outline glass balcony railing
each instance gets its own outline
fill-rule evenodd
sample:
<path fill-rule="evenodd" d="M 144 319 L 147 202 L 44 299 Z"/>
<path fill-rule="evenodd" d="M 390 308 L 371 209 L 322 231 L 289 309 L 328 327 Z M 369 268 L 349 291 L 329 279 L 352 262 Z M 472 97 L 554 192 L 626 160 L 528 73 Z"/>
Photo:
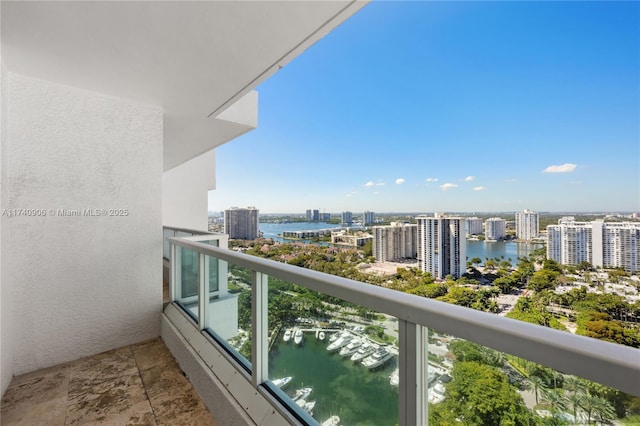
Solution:
<path fill-rule="evenodd" d="M 194 327 L 213 338 L 231 357 L 234 367 L 249 374 L 246 379 L 279 410 L 286 410 L 287 417 L 303 423 L 380 425 L 455 424 L 476 425 L 499 424 L 574 424 L 605 423 L 624 414 L 603 397 L 603 389 L 640 396 L 640 350 L 579 336 L 425 298 L 226 250 L 226 239 L 208 236 L 170 239 L 172 300 L 188 314 Z"/>

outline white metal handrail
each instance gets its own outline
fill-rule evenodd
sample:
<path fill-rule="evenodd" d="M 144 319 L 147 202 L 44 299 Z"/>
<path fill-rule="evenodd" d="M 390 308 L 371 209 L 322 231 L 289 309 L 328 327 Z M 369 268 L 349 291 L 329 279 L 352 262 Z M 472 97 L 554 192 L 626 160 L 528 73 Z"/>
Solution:
<path fill-rule="evenodd" d="M 326 294 L 393 316 L 407 323 L 435 329 L 439 332 L 455 336 L 550 367 L 561 372 L 578 376 L 636 395 L 640 395 L 640 350 L 544 327 L 434 300 L 311 270 L 179 238 L 171 238 L 170 243 L 207 255 Z"/>

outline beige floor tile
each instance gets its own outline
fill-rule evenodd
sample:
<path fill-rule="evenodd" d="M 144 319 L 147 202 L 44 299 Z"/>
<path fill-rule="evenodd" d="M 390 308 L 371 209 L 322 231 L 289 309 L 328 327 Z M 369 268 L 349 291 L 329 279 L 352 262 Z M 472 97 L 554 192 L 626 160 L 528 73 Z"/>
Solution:
<path fill-rule="evenodd" d="M 162 425 L 217 425 L 190 383 L 184 376 L 179 369 L 167 368 L 163 366 L 156 366 L 141 372 L 143 381 L 158 423 Z"/>
<path fill-rule="evenodd" d="M 69 392 L 69 405 L 67 411 L 67 425 L 79 425 L 98 422 L 109 424 L 127 424 L 141 421 L 145 424 L 154 424 L 152 411 L 140 376 L 136 373 L 122 377 L 113 380 L 97 382 L 92 385 L 71 382 Z"/>
<path fill-rule="evenodd" d="M 64 425 L 66 415 L 68 384 L 69 384 L 68 375 L 64 372 L 56 373 L 49 369 L 44 376 L 39 377 L 31 375 L 30 380 L 20 379 L 11 385 L 4 395 L 1 404 L 1 425 Z"/>
<path fill-rule="evenodd" d="M 175 360 L 160 338 L 138 345 L 132 346 L 134 355 L 138 368 L 142 371 L 156 366 L 170 364 L 175 364 Z"/>
<path fill-rule="evenodd" d="M 41 370 L 14 378 L 1 403 L 1 414 L 0 423 L 4 426 L 24 425 L 49 426 L 70 426 L 94 424 L 138 426 L 156 425 L 215 426 L 215 422 L 188 380 L 184 376 L 181 370 L 161 339 L 152 340 L 110 351 L 69 363 Z"/>

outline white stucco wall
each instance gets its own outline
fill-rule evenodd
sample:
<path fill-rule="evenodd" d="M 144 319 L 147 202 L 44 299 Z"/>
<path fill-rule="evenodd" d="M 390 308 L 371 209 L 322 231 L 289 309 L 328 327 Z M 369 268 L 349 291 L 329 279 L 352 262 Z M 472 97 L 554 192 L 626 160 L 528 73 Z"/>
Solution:
<path fill-rule="evenodd" d="M 173 227 L 186 228 L 203 231 L 208 231 L 208 191 L 215 188 L 215 151 L 212 150 L 163 173 L 162 182 L 163 186 L 162 193 L 163 225 Z"/>
<path fill-rule="evenodd" d="M 162 234 L 161 230 L 162 136 L 162 111 L 157 108 L 10 73 L 8 77 L 8 133 L 3 143 L 7 180 L 2 188 L 9 209 L 44 209 L 47 215 L 37 217 L 17 216 L 6 218 L 2 226 L 3 286 L 12 289 L 15 344 L 13 371 L 16 375 L 158 336 L 162 303 Z M 60 216 L 57 209 L 128 209 L 127 216 Z"/>
<path fill-rule="evenodd" d="M 0 215 L 0 395 L 4 394 L 11 380 L 13 373 L 13 357 L 14 339 L 12 315 L 11 289 L 7 282 L 1 279 L 5 272 L 3 257 L 2 230 L 4 219 Z M 5 206 L 6 195 L 4 189 L 6 168 L 2 165 L 5 158 L 4 151 L 7 130 L 6 121 L 6 109 L 7 104 L 6 89 L 6 70 L 0 54 L 0 212 Z"/>

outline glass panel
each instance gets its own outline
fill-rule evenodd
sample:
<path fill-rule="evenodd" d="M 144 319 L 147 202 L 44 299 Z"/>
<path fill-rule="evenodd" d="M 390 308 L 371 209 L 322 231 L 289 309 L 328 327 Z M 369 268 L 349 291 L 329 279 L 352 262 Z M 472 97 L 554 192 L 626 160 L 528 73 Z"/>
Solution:
<path fill-rule="evenodd" d="M 251 346 L 251 335 L 252 297 L 251 290 L 253 278 L 252 270 L 215 258 L 207 256 L 209 267 L 208 275 L 210 292 L 206 323 L 206 329 L 214 334 L 228 344 L 228 348 L 249 368 L 251 364 L 252 355 Z"/>
<path fill-rule="evenodd" d="M 176 285 L 176 299 L 180 304 L 196 321 L 198 317 L 198 293 L 199 271 L 199 254 L 192 250 L 182 247 L 175 247 L 179 261 L 178 267 L 180 272 L 177 275 L 179 281 Z"/>
<path fill-rule="evenodd" d="M 630 414 L 638 398 L 574 376 L 564 374 L 550 368 L 461 339 L 445 335 L 429 330 L 427 367 L 429 425 L 454 424 L 477 425 L 497 424 L 522 425 L 536 424 L 551 425 L 578 424 L 610 424 Z"/>
<path fill-rule="evenodd" d="M 219 289 L 218 279 L 219 269 L 218 259 L 214 257 L 207 256 L 208 260 L 208 269 L 209 283 L 209 293 L 216 293 Z M 214 246 L 219 248 L 219 240 L 208 240 L 204 241 L 198 241 L 198 242 Z"/>
<path fill-rule="evenodd" d="M 189 237 L 193 236 L 193 234 L 189 232 L 177 231 L 176 232 L 176 237 Z"/>
<path fill-rule="evenodd" d="M 268 301 L 268 320 L 270 341 L 269 360 L 269 378 L 289 396 L 289 403 L 295 406 L 299 413 L 307 412 L 319 422 L 326 422 L 331 418 L 340 419 L 340 424 L 357 425 L 394 425 L 398 423 L 398 396 L 397 383 L 392 384 L 393 373 L 397 367 L 398 351 L 397 346 L 398 324 L 395 318 L 382 315 L 365 308 L 270 277 Z"/>
<path fill-rule="evenodd" d="M 170 229 L 163 229 L 163 257 L 167 259 L 169 259 L 170 255 L 170 247 L 169 238 L 173 237 L 174 235 L 174 231 Z"/>

